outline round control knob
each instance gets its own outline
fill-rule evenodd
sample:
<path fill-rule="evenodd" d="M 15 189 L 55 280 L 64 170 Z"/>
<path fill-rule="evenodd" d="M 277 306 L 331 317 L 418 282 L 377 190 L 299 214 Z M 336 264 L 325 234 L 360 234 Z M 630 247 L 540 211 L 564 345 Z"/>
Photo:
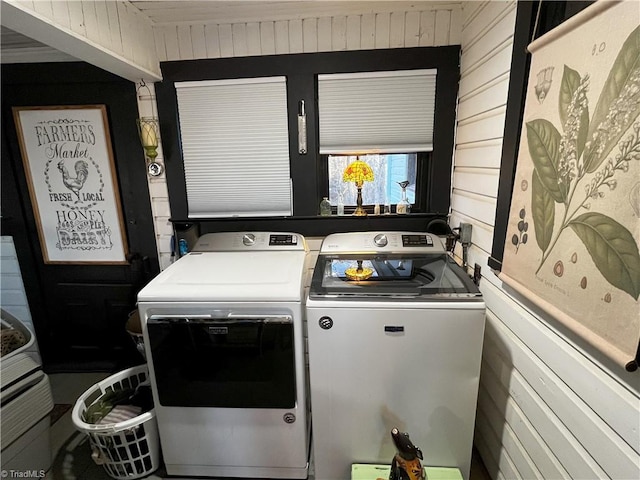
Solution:
<path fill-rule="evenodd" d="M 247 246 L 250 246 L 254 244 L 255 242 L 255 235 L 250 233 L 243 235 L 243 244 Z"/>
<path fill-rule="evenodd" d="M 388 244 L 388 240 L 386 235 L 384 234 L 379 234 L 374 237 L 374 241 L 375 245 L 379 247 L 383 247 L 387 245 Z"/>

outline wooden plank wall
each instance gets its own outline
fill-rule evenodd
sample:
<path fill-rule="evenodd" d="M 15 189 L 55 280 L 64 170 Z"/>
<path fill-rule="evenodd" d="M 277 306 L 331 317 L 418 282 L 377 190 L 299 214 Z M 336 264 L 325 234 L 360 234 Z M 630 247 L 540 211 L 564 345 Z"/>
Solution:
<path fill-rule="evenodd" d="M 38 18 L 57 28 L 85 41 L 115 58 L 123 59 L 133 66 L 140 66 L 150 72 L 159 74 L 159 66 L 155 51 L 151 20 L 127 1 L 119 0 L 11 0 L 12 3 L 27 11 L 33 12 Z"/>
<path fill-rule="evenodd" d="M 292 11 L 292 19 L 286 20 L 225 24 L 210 23 L 187 25 L 180 24 L 153 28 L 159 61 L 298 53 L 385 48 L 397 48 L 459 44 L 459 6 L 446 5 L 446 9 L 433 8 L 423 11 L 402 11 L 331 16 L 315 18 L 298 18 Z"/>
<path fill-rule="evenodd" d="M 349 2 L 349 14 L 302 18 L 291 5 L 290 19 L 219 24 L 202 22 L 189 25 L 181 24 L 156 26 L 153 30 L 157 55 L 161 61 L 298 53 L 367 49 L 402 48 L 411 47 L 453 45 L 460 44 L 460 3 L 443 3 L 416 2 L 414 8 L 405 10 L 391 10 L 392 2 L 375 2 L 381 13 L 372 12 L 370 2 L 362 6 L 362 14 L 353 12 L 360 2 Z M 169 205 L 165 179 L 163 175 L 149 181 L 152 200 L 152 208 L 155 220 L 158 249 L 161 268 L 165 268 L 170 262 L 170 244 L 171 230 Z M 139 98 L 139 107 L 145 116 L 155 111 L 153 95 L 150 99 Z M 162 161 L 162 154 L 159 149 L 158 160 Z M 336 10 L 340 9 L 340 2 L 336 2 Z"/>
<path fill-rule="evenodd" d="M 493 479 L 571 478 L 590 479 L 618 478 L 623 479 L 640 478 L 640 398 L 637 378 L 619 371 L 611 372 L 553 328 L 553 320 L 538 313 L 503 287 L 502 282 L 488 269 L 487 260 L 491 251 L 516 6 L 514 1 L 470 2 L 462 5 L 462 42 L 461 77 L 457 140 L 454 163 L 452 199 L 452 225 L 467 221 L 473 225 L 469 263 L 481 265 L 483 276 L 481 286 L 487 306 L 487 321 L 476 426 L 475 443 L 490 474 Z"/>
<path fill-rule="evenodd" d="M 168 266 L 176 258 L 171 256 L 171 238 L 173 234 L 173 226 L 169 220 L 171 216 L 166 178 L 164 170 L 161 175 L 153 177 L 147 176 L 152 213 L 154 220 L 154 227 L 156 238 L 156 245 L 158 252 L 158 257 L 161 271 Z M 155 100 L 155 89 L 153 84 L 146 84 L 143 86 L 137 83 L 138 107 L 140 117 L 158 117 L 156 101 Z M 161 137 L 157 151 L 158 155 L 156 161 L 164 163 Z"/>

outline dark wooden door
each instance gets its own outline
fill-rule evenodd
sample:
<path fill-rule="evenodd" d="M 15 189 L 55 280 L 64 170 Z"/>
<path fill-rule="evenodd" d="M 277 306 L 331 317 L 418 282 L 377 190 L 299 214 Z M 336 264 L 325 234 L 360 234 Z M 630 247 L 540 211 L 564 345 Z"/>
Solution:
<path fill-rule="evenodd" d="M 2 65 L 2 235 L 13 236 L 46 371 L 71 371 L 116 370 L 142 361 L 125 329 L 128 314 L 134 309 L 137 291 L 159 271 L 145 164 L 136 129 L 137 108 L 135 84 L 85 63 L 54 63 L 42 64 Z M 12 112 L 13 106 L 59 106 L 63 105 L 105 105 L 112 146 L 126 240 L 128 245 L 127 263 L 117 265 L 89 264 L 49 264 L 44 262 L 36 223 L 37 219 L 30 197 Z"/>

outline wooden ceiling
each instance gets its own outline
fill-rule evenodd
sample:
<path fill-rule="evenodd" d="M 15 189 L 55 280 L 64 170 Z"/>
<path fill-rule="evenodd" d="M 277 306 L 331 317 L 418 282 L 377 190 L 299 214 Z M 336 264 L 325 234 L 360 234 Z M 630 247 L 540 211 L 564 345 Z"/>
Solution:
<path fill-rule="evenodd" d="M 222 24 L 315 17 L 400 11 L 425 10 L 446 5 L 459 5 L 459 1 L 349 1 L 339 0 L 325 1 L 321 0 L 315 1 L 285 0 L 276 1 L 266 0 L 261 1 L 243 0 L 228 1 L 208 0 L 193 1 L 189 0 L 168 0 L 164 1 L 146 0 L 134 0 L 129 2 L 151 19 L 154 24 L 160 26 L 214 22 Z M 27 63 L 77 60 L 75 58 L 2 26 L 0 40 L 0 59 L 2 63 Z"/>
<path fill-rule="evenodd" d="M 403 1 L 399 0 L 387 1 L 347 1 L 343 0 L 317 1 L 283 0 L 277 1 L 268 0 L 258 1 L 245 0 L 225 1 L 212 0 L 206 1 L 172 1 L 134 0 L 131 3 L 158 25 L 213 22 L 220 23 L 234 23 L 314 17 L 419 10 L 427 10 L 445 5 L 459 5 L 460 1 Z"/>

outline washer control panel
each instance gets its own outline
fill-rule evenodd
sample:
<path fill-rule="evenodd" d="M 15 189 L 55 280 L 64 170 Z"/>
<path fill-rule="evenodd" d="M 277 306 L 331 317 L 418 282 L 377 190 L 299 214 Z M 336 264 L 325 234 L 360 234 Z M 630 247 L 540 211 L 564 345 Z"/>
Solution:
<path fill-rule="evenodd" d="M 446 253 L 442 240 L 436 235 L 419 232 L 352 232 L 350 233 L 340 233 L 328 235 L 324 240 L 321 247 L 320 253 L 373 253 L 377 252 L 396 253 Z"/>

